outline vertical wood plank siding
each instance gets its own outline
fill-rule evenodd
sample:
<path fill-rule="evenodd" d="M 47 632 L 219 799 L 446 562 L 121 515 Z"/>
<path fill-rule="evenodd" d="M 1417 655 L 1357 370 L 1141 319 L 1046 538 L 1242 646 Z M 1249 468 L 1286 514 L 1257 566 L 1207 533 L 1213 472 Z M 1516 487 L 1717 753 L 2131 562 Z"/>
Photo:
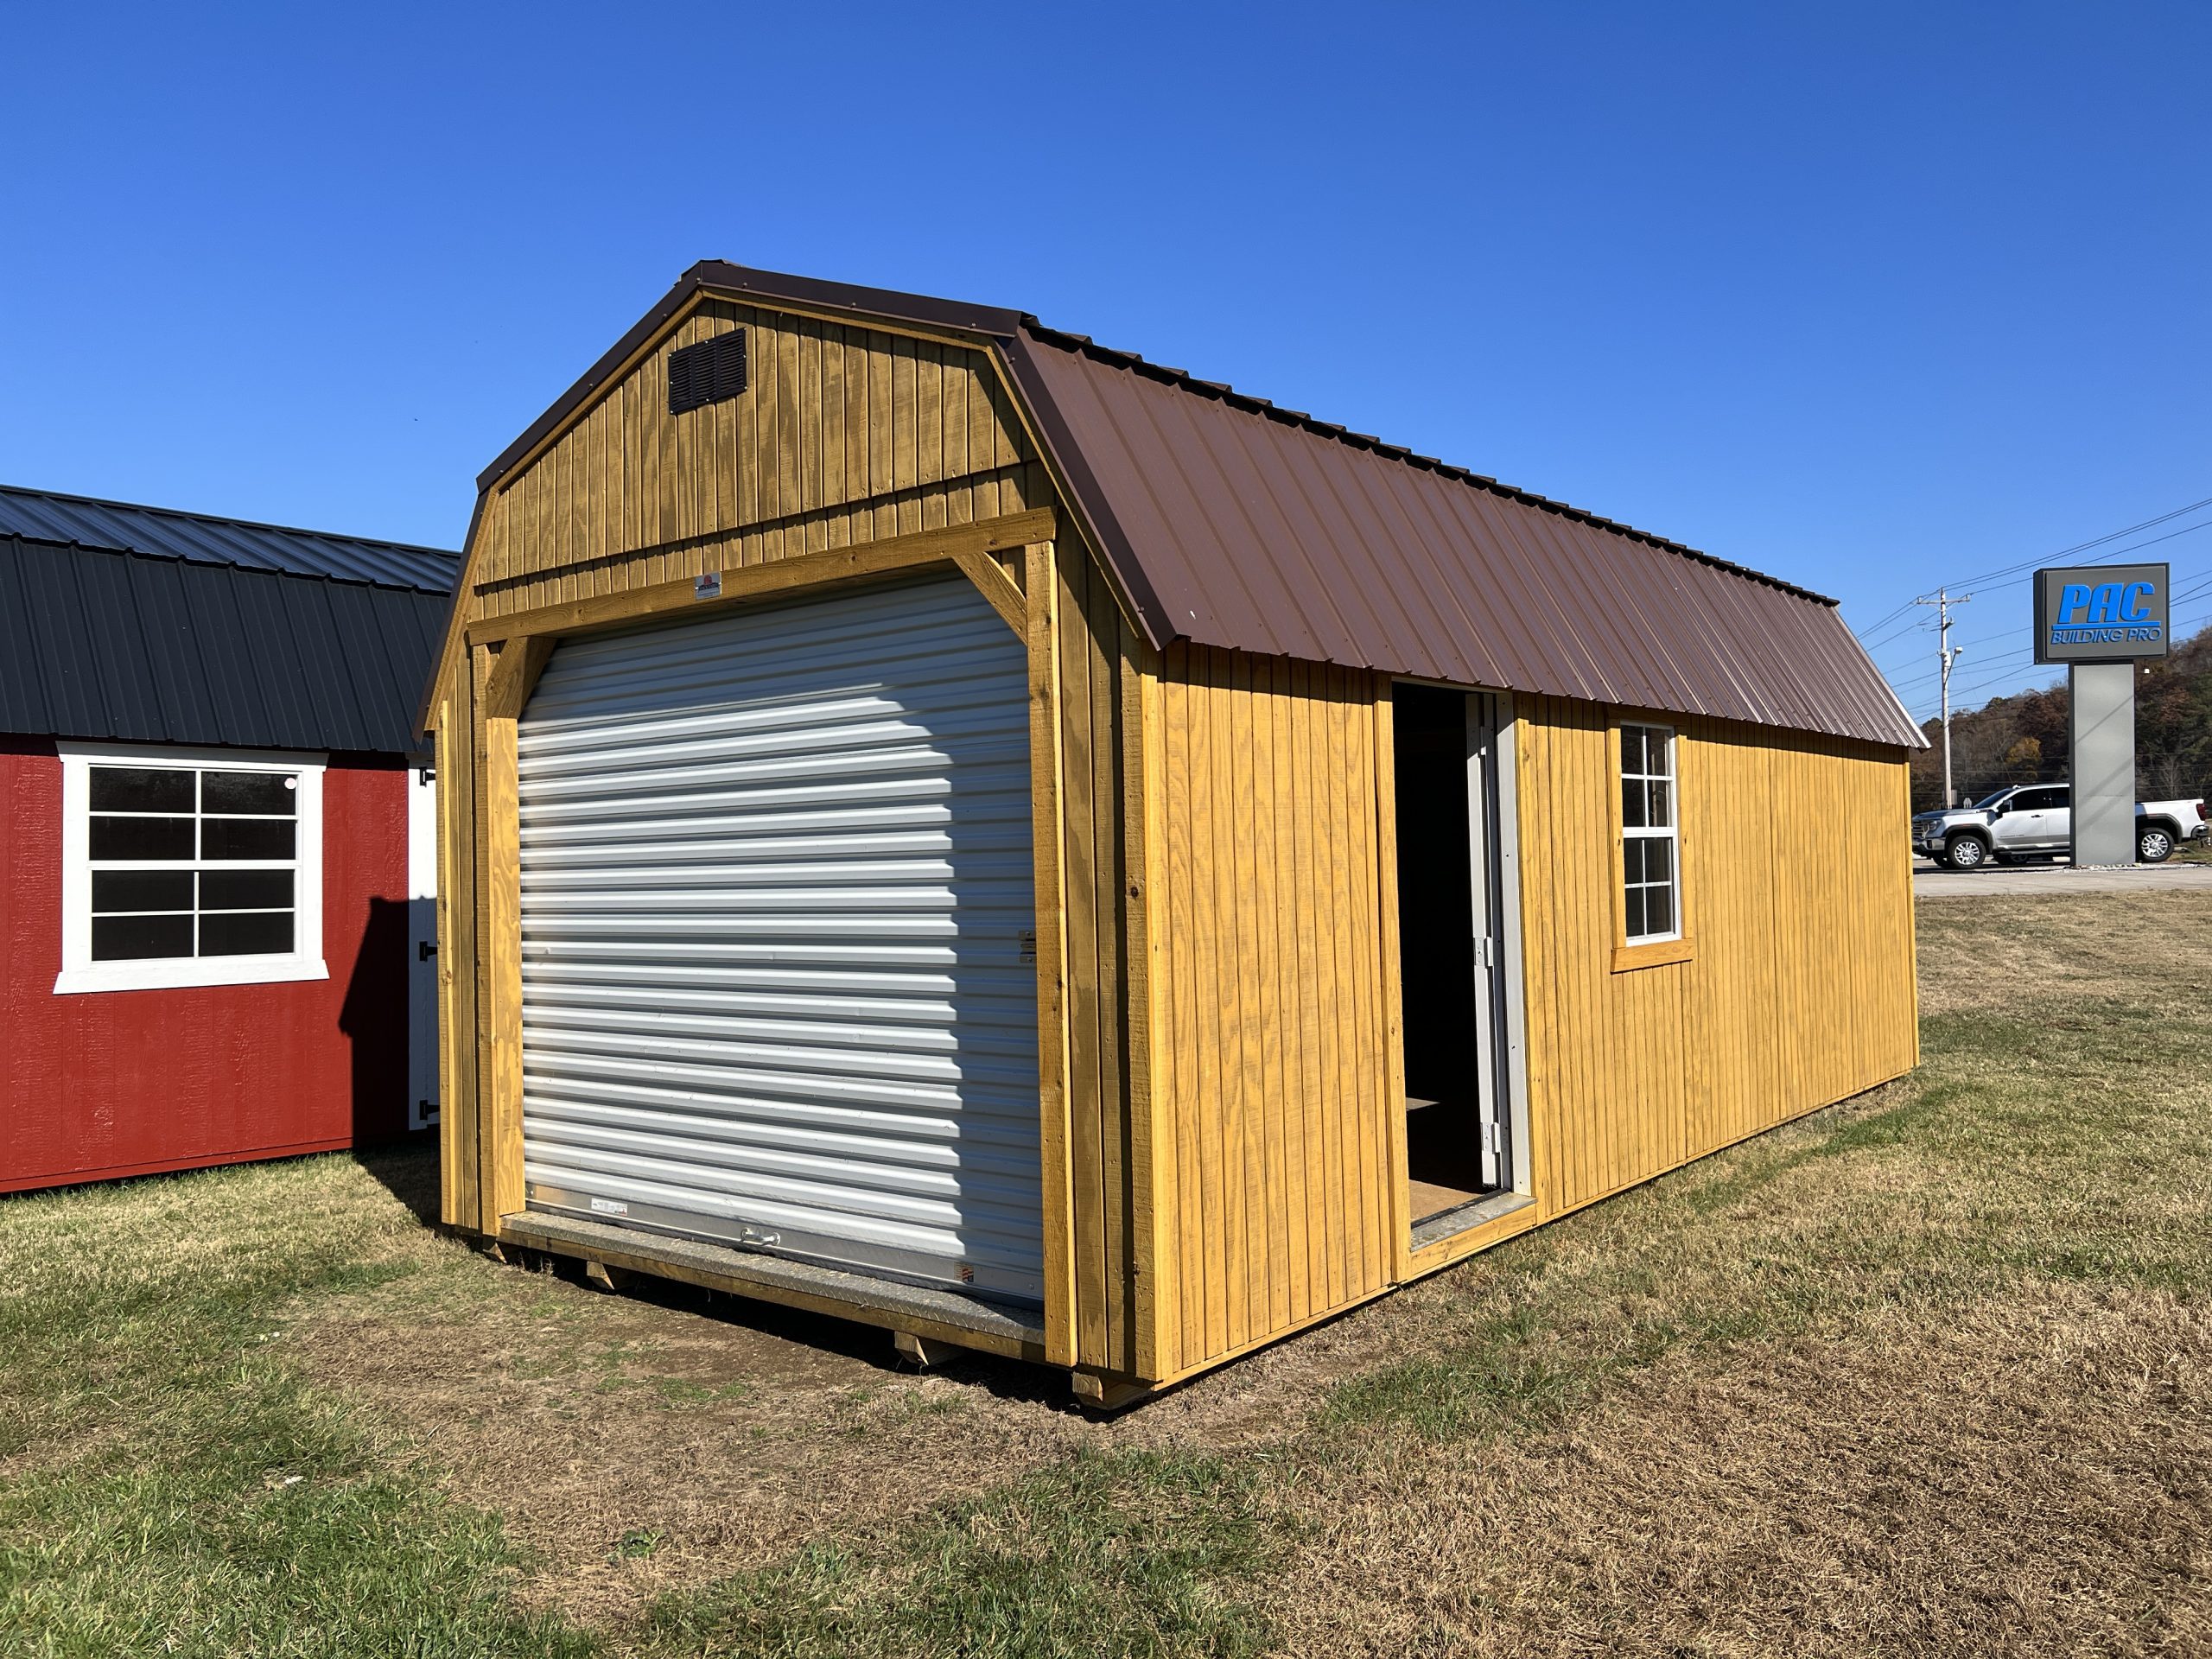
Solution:
<path fill-rule="evenodd" d="M 1056 622 L 1049 677 L 1058 735 L 1058 906 L 1064 917 L 1071 1304 L 1055 1314 L 1077 1367 L 1112 1376 L 1170 1381 L 1311 1323 L 1444 1261 L 1907 1071 L 1916 1059 L 1904 764 L 1896 751 L 1725 722 L 1679 719 L 1683 911 L 1689 959 L 1617 972 L 1611 710 L 1528 696 L 1515 709 L 1533 1205 L 1478 1235 L 1414 1253 L 1408 1244 L 1395 962 L 1389 677 L 1371 671 L 1185 645 L 1158 655 L 1133 632 L 1103 572 L 1070 533 L 1046 560 L 1000 556 L 1013 582 L 1046 569 Z M 481 507 L 460 608 L 471 621 L 1056 505 L 1050 481 L 989 362 L 961 346 L 715 301 L 697 308 Z M 435 695 L 441 789 L 443 1209 L 448 1221 L 492 1233 L 515 1205 L 517 1063 L 499 1018 L 516 976 L 496 934 L 513 929 L 512 719 L 487 732 L 484 649 L 452 655 Z M 665 412 L 668 353 L 734 327 L 747 328 L 752 386 L 743 397 L 673 419 Z M 1791 826 L 1786 856 L 1771 852 L 1776 811 Z"/>
<path fill-rule="evenodd" d="M 1158 684 L 1154 755 L 1163 836 L 1151 906 L 1151 1071 L 1161 1131 L 1157 1184 L 1172 1212 L 1160 1229 L 1158 1374 L 1178 1376 L 1375 1294 L 1392 1280 L 1393 1229 L 1404 1224 L 1386 1175 L 1392 1167 L 1380 910 L 1378 678 L 1363 671 L 1180 646 L 1167 652 Z"/>
<path fill-rule="evenodd" d="M 1916 1062 L 1905 767 L 1895 751 L 1726 722 L 1679 720 L 1683 906 L 1694 948 L 1690 960 L 1615 973 L 1618 857 L 1608 804 L 1617 785 L 1608 734 L 1616 711 L 1562 699 L 1519 698 L 1516 726 L 1534 1205 L 1453 1247 L 1407 1251 L 1390 899 L 1395 884 L 1387 677 L 1180 646 L 1163 664 L 1147 765 L 1161 830 L 1153 855 L 1151 1054 L 1160 1150 L 1157 1376 L 1179 1376 L 1306 1325 L 1456 1256 L 1903 1073 Z M 1802 828 L 1786 859 L 1754 855 L 1777 809 Z"/>
<path fill-rule="evenodd" d="M 1138 1131 L 1130 1060 L 1130 998 L 1125 992 L 1133 936 L 1141 950 L 1142 930 L 1132 931 L 1126 757 L 1140 737 L 1128 729 L 1128 711 L 1137 698 L 1144 645 L 1127 622 L 1100 569 L 1068 543 L 1070 556 L 1058 562 L 1062 756 L 1063 899 L 1067 920 L 1070 1107 L 1075 1220 L 1077 1357 L 1081 1365 L 1124 1376 L 1137 1372 L 1139 1340 L 1135 1315 L 1139 1210 L 1150 1216 L 1149 1136 Z"/>
<path fill-rule="evenodd" d="M 1608 803 L 1615 787 L 1607 709 L 1563 700 L 1520 697 L 1516 712 L 1531 1154 L 1539 1219 L 1549 1217 L 1904 1073 L 1917 1061 L 1905 765 L 1896 751 L 1726 722 L 1678 719 L 1682 918 L 1693 947 L 1689 960 L 1622 972 L 1611 970 L 1618 859 Z M 1786 850 L 1777 851 L 1770 830 L 1778 812 L 1790 825 Z"/>
<path fill-rule="evenodd" d="M 1052 485 L 995 372 L 983 356 L 965 347 L 712 301 L 694 311 L 577 422 L 483 504 L 461 601 L 467 621 L 1051 505 Z M 1071 539 L 1058 548 L 1058 683 L 1065 783 L 1062 895 L 1069 925 L 1070 1101 L 1077 1217 L 1075 1360 L 1084 1368 L 1127 1376 L 1139 1368 L 1136 1215 L 1150 1222 L 1148 1134 L 1133 1131 L 1128 999 L 1123 989 L 1132 913 L 1125 810 L 1141 810 L 1141 791 L 1125 790 L 1125 754 L 1141 742 L 1141 643 L 1087 555 Z M 448 1221 L 492 1233 L 521 1200 L 492 1174 L 508 1128 L 485 1103 L 514 1086 L 486 991 L 497 1001 L 491 907 L 497 821 L 513 811 L 477 704 L 481 652 L 450 663 L 438 706 L 448 878 L 441 883 L 446 1026 L 452 1046 L 444 1092 L 442 1206 Z M 674 418 L 666 412 L 666 361 L 671 352 L 735 327 L 747 328 L 750 389 L 738 398 Z M 1005 561 L 1011 581 L 1024 581 L 1018 550 Z"/>
<path fill-rule="evenodd" d="M 471 614 L 493 615 L 1048 505 L 1052 489 L 1007 397 L 982 354 L 960 347 L 712 301 L 699 307 L 615 389 L 486 504 L 471 565 Z M 671 352 L 737 327 L 747 329 L 750 386 L 742 397 L 679 416 L 666 412 L 666 360 Z"/>

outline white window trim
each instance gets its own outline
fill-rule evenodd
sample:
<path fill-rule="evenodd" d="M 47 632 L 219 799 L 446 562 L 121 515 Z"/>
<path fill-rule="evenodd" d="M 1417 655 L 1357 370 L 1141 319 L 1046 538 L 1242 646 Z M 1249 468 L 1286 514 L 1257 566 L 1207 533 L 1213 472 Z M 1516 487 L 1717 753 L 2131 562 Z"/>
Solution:
<path fill-rule="evenodd" d="M 1666 826 L 1629 827 L 1623 813 L 1624 861 L 1619 873 L 1624 922 L 1627 891 L 1624 846 L 1630 840 L 1663 841 L 1668 847 L 1669 888 L 1673 927 L 1660 932 L 1631 933 L 1623 929 L 1624 943 L 1630 946 L 1662 944 L 1681 940 L 1683 916 L 1680 849 L 1681 794 L 1679 779 L 1679 734 L 1675 728 L 1648 721 L 1621 721 L 1622 733 L 1632 728 L 1666 734 L 1669 770 L 1664 774 L 1648 772 L 1630 772 L 1625 766 L 1625 742 L 1621 746 L 1616 804 L 1618 810 L 1618 791 L 1629 780 L 1667 782 L 1669 822 Z"/>
<path fill-rule="evenodd" d="M 330 976 L 322 953 L 322 786 L 327 755 L 168 747 L 143 747 L 95 743 L 59 743 L 62 768 L 61 969 L 53 988 L 56 995 L 326 980 Z M 285 954 L 102 962 L 92 961 L 89 772 L 94 764 L 156 768 L 283 772 L 298 773 L 294 950 Z"/>

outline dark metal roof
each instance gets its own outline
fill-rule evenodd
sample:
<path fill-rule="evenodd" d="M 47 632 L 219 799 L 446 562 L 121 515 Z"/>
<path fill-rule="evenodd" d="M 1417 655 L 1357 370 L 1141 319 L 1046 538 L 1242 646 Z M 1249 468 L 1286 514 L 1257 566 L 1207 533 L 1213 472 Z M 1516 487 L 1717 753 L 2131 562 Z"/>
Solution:
<path fill-rule="evenodd" d="M 0 732 L 46 736 L 408 754 L 421 747 L 412 730 L 415 697 L 439 645 L 448 602 L 442 593 L 296 576 L 231 564 L 164 558 L 0 535 Z"/>
<path fill-rule="evenodd" d="M 458 578 L 460 556 L 451 551 L 0 485 L 0 535 L 222 565 L 407 588 L 443 595 L 450 593 Z"/>
<path fill-rule="evenodd" d="M 1046 327 L 1025 314 L 799 277 L 702 261 L 479 478 L 489 491 L 614 375 L 699 291 L 963 334 L 997 353 L 1078 513 L 1155 645 L 1179 640 L 1654 710 L 1700 714 L 1917 748 L 1926 741 L 1827 598 L 1673 542 Z"/>

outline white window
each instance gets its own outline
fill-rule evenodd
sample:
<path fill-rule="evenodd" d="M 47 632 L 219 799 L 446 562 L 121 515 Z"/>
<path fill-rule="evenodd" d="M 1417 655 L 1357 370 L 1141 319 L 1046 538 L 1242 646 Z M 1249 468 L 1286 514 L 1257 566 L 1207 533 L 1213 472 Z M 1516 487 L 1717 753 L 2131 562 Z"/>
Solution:
<path fill-rule="evenodd" d="M 315 758 L 164 748 L 133 751 L 107 746 L 63 745 L 62 968 L 54 986 L 57 994 L 327 978 L 321 952 L 321 760 Z"/>
<path fill-rule="evenodd" d="M 1624 723 L 1620 728 L 1622 813 L 1625 938 L 1630 944 L 1675 939 L 1681 937 L 1675 735 L 1671 728 Z"/>

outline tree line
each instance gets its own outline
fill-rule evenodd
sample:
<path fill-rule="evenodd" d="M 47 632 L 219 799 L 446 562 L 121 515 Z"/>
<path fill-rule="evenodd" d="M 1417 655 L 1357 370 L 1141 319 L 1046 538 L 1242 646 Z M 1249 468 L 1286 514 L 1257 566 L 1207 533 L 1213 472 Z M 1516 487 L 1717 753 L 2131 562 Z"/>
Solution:
<path fill-rule="evenodd" d="M 2212 626 L 2206 626 L 2162 659 L 2143 662 L 2137 666 L 2136 738 L 2138 799 L 2212 798 Z M 2069 701 L 2067 682 L 2062 678 L 2056 686 L 1993 699 L 1979 709 L 1952 715 L 1953 782 L 1961 801 L 1973 801 L 1998 788 L 2014 784 L 2070 781 Z M 1911 760 L 1912 806 L 1916 812 L 1942 804 L 1941 722 L 1932 718 L 1922 726 L 1931 747 Z"/>

